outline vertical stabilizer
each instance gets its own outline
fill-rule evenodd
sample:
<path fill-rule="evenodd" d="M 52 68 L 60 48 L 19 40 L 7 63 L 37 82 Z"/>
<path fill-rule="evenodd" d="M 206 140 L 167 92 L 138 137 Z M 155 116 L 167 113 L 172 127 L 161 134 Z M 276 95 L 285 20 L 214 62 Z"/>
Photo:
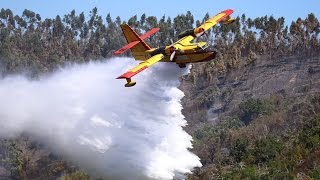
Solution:
<path fill-rule="evenodd" d="M 147 60 L 146 51 L 151 49 L 143 40 L 130 26 L 126 24 L 122 24 L 121 27 L 121 28 L 128 43 L 128 44 L 136 42 L 138 43 L 132 47 L 131 46 L 131 50 L 133 57 L 137 60 Z"/>

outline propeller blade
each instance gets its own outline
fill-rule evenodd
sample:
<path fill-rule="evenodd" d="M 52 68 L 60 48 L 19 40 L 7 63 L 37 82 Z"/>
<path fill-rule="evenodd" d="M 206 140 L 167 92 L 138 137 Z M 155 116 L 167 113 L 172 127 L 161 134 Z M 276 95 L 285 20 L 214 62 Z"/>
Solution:
<path fill-rule="evenodd" d="M 170 38 L 171 45 L 175 44 L 174 43 L 172 38 Z"/>
<path fill-rule="evenodd" d="M 205 32 L 204 30 L 203 32 L 198 33 L 197 32 L 196 37 L 198 37 L 202 36 Z"/>
<path fill-rule="evenodd" d="M 173 51 L 171 55 L 170 56 L 170 60 L 171 62 L 174 58 L 176 53 L 176 51 Z"/>

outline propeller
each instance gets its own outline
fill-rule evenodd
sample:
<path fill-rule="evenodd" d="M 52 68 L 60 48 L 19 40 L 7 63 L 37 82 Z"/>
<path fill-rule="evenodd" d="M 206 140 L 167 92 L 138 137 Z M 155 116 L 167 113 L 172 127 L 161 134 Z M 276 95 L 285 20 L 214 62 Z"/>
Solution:
<path fill-rule="evenodd" d="M 201 37 L 199 36 L 206 35 L 208 38 L 208 35 L 205 30 L 205 25 L 206 27 L 207 20 L 202 20 L 204 21 L 203 24 L 203 28 L 199 28 L 199 33 L 195 36 L 197 37 Z"/>
<path fill-rule="evenodd" d="M 181 52 L 182 54 L 184 51 L 184 50 L 176 48 L 174 45 L 174 43 L 172 39 L 170 39 L 171 44 L 169 48 L 169 52 L 171 53 L 170 57 L 170 61 L 172 61 L 173 60 L 175 56 L 177 51 Z"/>
<path fill-rule="evenodd" d="M 195 35 L 196 37 L 197 38 L 198 38 L 204 35 L 206 35 L 206 36 L 208 40 L 208 34 L 205 30 L 206 22 L 207 21 L 203 22 L 203 28 L 198 28 L 197 32 L 198 31 L 199 32 Z"/>
<path fill-rule="evenodd" d="M 170 56 L 170 60 L 171 62 L 174 58 L 176 53 L 175 49 L 171 54 Z"/>
<path fill-rule="evenodd" d="M 169 50 L 171 54 L 170 56 L 170 60 L 171 62 L 174 58 L 176 53 L 176 48 L 174 47 L 174 43 L 172 39 L 172 37 L 170 40 L 171 44 Z"/>
<path fill-rule="evenodd" d="M 205 31 L 204 28 L 199 28 L 197 33 L 196 36 L 197 37 L 199 37 L 203 35 L 204 33 L 205 35 Z"/>

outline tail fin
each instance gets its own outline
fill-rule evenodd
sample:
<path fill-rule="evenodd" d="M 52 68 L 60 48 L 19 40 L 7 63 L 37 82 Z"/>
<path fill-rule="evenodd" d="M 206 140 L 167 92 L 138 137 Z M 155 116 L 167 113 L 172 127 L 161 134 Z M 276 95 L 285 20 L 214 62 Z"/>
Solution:
<path fill-rule="evenodd" d="M 120 26 L 128 43 L 128 45 L 127 45 L 115 52 L 115 54 L 120 54 L 127 50 L 127 49 L 131 49 L 132 54 L 135 59 L 138 60 L 145 60 L 148 58 L 144 55 L 146 55 L 146 51 L 151 49 L 145 41 L 142 41 L 145 39 L 158 31 L 159 31 L 160 28 L 155 28 L 151 30 L 145 34 L 141 36 L 138 35 L 130 26 L 126 24 L 125 24 L 120 25 Z"/>

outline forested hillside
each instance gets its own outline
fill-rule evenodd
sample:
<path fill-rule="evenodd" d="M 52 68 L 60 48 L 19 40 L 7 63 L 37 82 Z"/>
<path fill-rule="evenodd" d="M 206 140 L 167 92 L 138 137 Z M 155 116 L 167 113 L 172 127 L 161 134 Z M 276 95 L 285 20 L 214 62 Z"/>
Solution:
<path fill-rule="evenodd" d="M 117 16 L 114 20 L 109 14 L 104 17 L 98 14 L 98 9 L 94 7 L 88 16 L 83 13 L 77 14 L 74 10 L 67 15 L 61 16 L 57 15 L 55 19 L 42 19 L 40 15 L 29 10 L 25 10 L 22 15 L 14 15 L 10 9 L 1 9 L 0 14 L 0 26 L 1 30 L 0 35 L 0 50 L 1 63 L 4 68 L 4 73 L 18 72 L 23 69 L 28 68 L 35 73 L 46 72 L 62 64 L 66 61 L 84 62 L 90 60 L 111 57 L 113 52 L 125 43 L 121 30 L 119 26 L 123 21 Z M 238 66 L 240 57 L 248 57 L 248 61 L 254 61 L 257 55 L 266 54 L 272 58 L 277 56 L 296 55 L 311 56 L 319 51 L 319 23 L 314 14 L 309 14 L 307 18 L 303 19 L 299 18 L 288 26 L 286 26 L 284 17 L 276 19 L 272 16 L 268 16 L 252 19 L 247 17 L 243 14 L 233 25 L 227 26 L 216 26 L 209 35 L 210 40 L 212 45 L 219 50 L 222 54 L 217 61 L 221 66 L 221 59 L 224 59 L 222 68 L 229 67 L 233 68 Z M 210 17 L 209 13 L 201 20 L 194 20 L 193 16 L 190 11 L 172 18 L 163 16 L 159 19 L 154 16 L 148 16 L 144 14 L 139 18 L 135 15 L 126 22 L 140 33 L 147 31 L 154 27 L 160 27 L 161 31 L 149 39 L 152 46 L 161 46 L 169 43 L 170 39 L 185 30 L 200 24 L 205 19 Z"/>
<path fill-rule="evenodd" d="M 302 17 L 293 22 L 286 22 L 283 17 L 266 16 L 256 18 L 246 17 L 244 13 L 241 17 L 236 17 L 236 22 L 229 26 L 215 26 L 207 36 L 203 36 L 198 40 L 208 40 L 211 47 L 218 51 L 218 57 L 212 61 L 193 65 L 190 74 L 181 78 L 181 88 L 186 95 L 183 99 L 184 114 L 188 122 L 186 129 L 194 138 L 194 147 L 192 151 L 200 157 L 203 167 L 195 170 L 193 175 L 189 175 L 188 179 L 271 179 L 287 179 L 309 177 L 320 179 L 320 76 L 320 24 L 315 14 L 310 14 L 306 17 Z M 26 9 L 22 15 L 14 15 L 10 9 L 0 9 L 0 64 L 2 76 L 14 73 L 26 72 L 32 77 L 49 72 L 69 62 L 82 63 L 112 57 L 113 52 L 125 44 L 119 25 L 125 22 L 118 17 L 112 18 L 110 14 L 100 15 L 95 7 L 88 15 L 74 11 L 62 16 L 57 15 L 54 19 L 43 19 L 39 14 Z M 68 165 L 38 143 L 30 142 L 24 134 L 20 139 L 3 140 L 0 146 L 0 176 L 13 179 L 36 179 L 41 173 L 53 179 L 64 176 L 63 179 L 88 179 L 87 175 L 79 171 L 74 166 Z M 160 27 L 161 31 L 147 41 L 152 46 L 161 46 L 170 43 L 171 36 L 175 40 L 177 35 L 182 31 L 199 25 L 215 13 L 207 14 L 203 19 L 195 20 L 190 11 L 172 18 L 164 16 L 160 18 L 144 14 L 140 17 L 134 16 L 126 22 L 139 33 L 143 33 L 155 27 Z"/>

